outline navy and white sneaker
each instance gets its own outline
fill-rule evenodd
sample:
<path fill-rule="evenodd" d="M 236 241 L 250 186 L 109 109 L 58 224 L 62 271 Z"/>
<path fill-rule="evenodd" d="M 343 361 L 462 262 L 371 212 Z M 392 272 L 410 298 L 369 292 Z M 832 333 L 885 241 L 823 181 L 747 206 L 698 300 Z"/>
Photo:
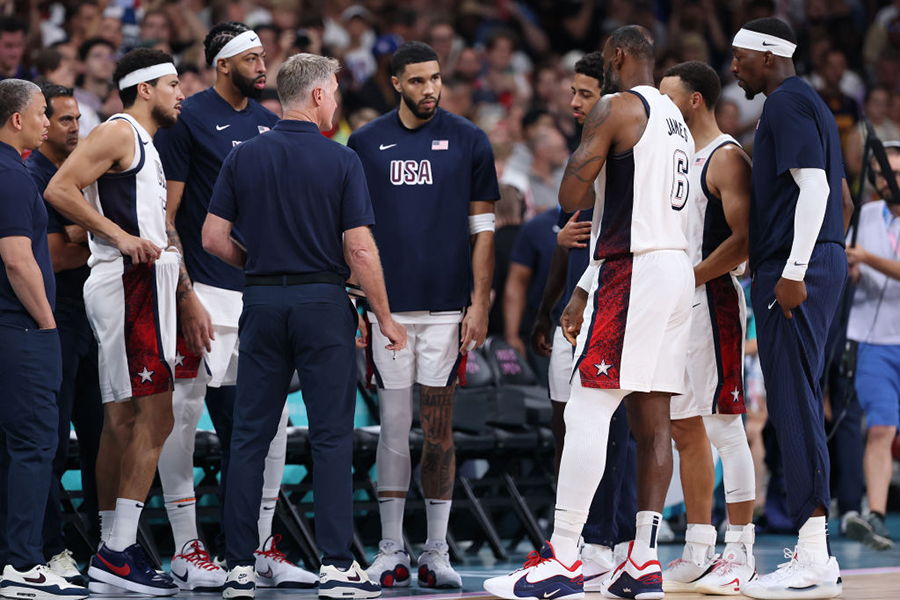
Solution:
<path fill-rule="evenodd" d="M 222 597 L 227 599 L 234 598 L 254 598 L 255 594 L 257 574 L 253 566 L 237 566 L 229 571 L 222 589 Z"/>
<path fill-rule="evenodd" d="M 631 553 L 635 542 L 631 541 L 626 559 L 615 569 L 612 575 L 601 584 L 601 591 L 604 596 L 610 598 L 624 598 L 640 600 L 658 600 L 664 598 L 662 568 L 658 560 L 651 560 L 639 566 L 632 558 Z"/>
<path fill-rule="evenodd" d="M 371 580 L 366 572 L 355 561 L 345 570 L 341 570 L 333 565 L 322 565 L 320 569 L 319 591 L 317 595 L 321 598 L 359 598 L 364 599 L 380 597 L 382 593 L 381 586 Z"/>
<path fill-rule="evenodd" d="M 169 575 L 155 570 L 149 565 L 142 549 L 137 543 L 120 552 L 115 552 L 103 545 L 92 558 L 88 572 L 91 579 L 122 588 L 131 592 L 156 596 L 171 596 L 176 594 L 179 588 Z"/>
<path fill-rule="evenodd" d="M 33 600 L 55 600 L 59 599 L 72 600 L 80 600 L 88 597 L 88 590 L 84 587 L 71 584 L 62 577 L 54 573 L 46 565 L 38 565 L 27 571 L 20 572 L 10 565 L 6 565 L 2 574 L 2 582 L 0 582 L 0 594 L 5 598 Z"/>
<path fill-rule="evenodd" d="M 581 560 L 576 561 L 571 567 L 567 567 L 558 560 L 551 544 L 546 540 L 539 552 L 530 552 L 523 567 L 507 575 L 488 579 L 484 583 L 484 589 L 492 595 L 511 600 L 555 600 L 564 599 L 576 600 L 584 597 L 584 585 Z"/>

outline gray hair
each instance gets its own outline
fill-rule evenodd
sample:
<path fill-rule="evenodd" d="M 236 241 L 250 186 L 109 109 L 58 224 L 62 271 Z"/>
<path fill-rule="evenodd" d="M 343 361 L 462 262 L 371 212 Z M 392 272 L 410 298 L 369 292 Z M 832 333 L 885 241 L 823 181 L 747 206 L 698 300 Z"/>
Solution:
<path fill-rule="evenodd" d="M 292 105 L 303 104 L 308 100 L 307 96 L 317 87 L 330 82 L 331 76 L 339 71 L 340 65 L 336 59 L 307 53 L 301 53 L 292 56 L 285 61 L 279 70 L 276 83 L 278 96 L 285 110 Z"/>
<path fill-rule="evenodd" d="M 30 105 L 34 98 L 35 92 L 40 93 L 40 87 L 32 82 L 20 79 L 11 78 L 0 81 L 0 128 L 6 125 L 11 116 L 16 113 L 21 112 Z"/>

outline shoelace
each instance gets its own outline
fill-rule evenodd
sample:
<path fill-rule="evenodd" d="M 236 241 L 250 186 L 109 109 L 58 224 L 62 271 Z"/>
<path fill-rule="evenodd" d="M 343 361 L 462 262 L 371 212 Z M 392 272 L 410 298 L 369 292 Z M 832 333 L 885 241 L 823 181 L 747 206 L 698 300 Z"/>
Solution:
<path fill-rule="evenodd" d="M 201 547 L 199 541 L 195 540 L 192 544 L 193 551 L 187 554 L 182 554 L 178 555 L 199 568 L 210 571 L 216 571 L 222 569 L 213 563 L 210 556 L 206 550 Z"/>
<path fill-rule="evenodd" d="M 673 568 L 679 564 L 687 562 L 682 558 L 678 558 L 674 560 L 673 560 L 668 563 L 666 568 L 669 569 Z"/>
<path fill-rule="evenodd" d="M 70 550 L 66 549 L 60 553 L 51 558 L 51 562 L 59 564 L 64 567 L 67 568 L 77 569 L 77 564 L 73 557 L 73 554 Z"/>
<path fill-rule="evenodd" d="M 281 540 L 281 535 L 277 534 L 273 536 L 272 542 L 268 550 L 260 551 L 256 551 L 257 554 L 271 559 L 277 562 L 292 564 L 286 558 L 285 554 L 277 549 L 276 544 Z"/>

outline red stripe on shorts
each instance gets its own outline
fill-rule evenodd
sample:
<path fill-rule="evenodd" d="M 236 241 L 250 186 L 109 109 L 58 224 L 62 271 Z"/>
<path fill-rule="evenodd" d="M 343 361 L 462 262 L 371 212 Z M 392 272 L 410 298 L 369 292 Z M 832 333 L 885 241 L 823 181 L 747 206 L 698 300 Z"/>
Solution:
<path fill-rule="evenodd" d="M 122 276 L 125 302 L 125 342 L 127 362 L 132 389 L 132 397 L 141 397 L 171 390 L 171 377 L 168 367 L 162 360 L 155 293 L 155 276 L 151 266 L 144 264 L 134 264 L 127 267 Z"/>
<path fill-rule="evenodd" d="M 633 255 L 628 255 L 606 260 L 600 268 L 598 289 L 595 294 L 592 318 L 588 334 L 588 340 L 578 365 L 582 387 L 606 389 L 620 389 L 620 372 L 624 337 L 630 296 L 633 267 Z"/>
<path fill-rule="evenodd" d="M 742 368 L 743 358 L 742 353 L 743 331 L 739 304 L 741 300 L 730 274 L 725 274 L 706 283 L 706 290 L 717 362 L 718 382 L 713 403 L 713 411 L 722 414 L 741 414 L 746 413 L 743 385 Z"/>

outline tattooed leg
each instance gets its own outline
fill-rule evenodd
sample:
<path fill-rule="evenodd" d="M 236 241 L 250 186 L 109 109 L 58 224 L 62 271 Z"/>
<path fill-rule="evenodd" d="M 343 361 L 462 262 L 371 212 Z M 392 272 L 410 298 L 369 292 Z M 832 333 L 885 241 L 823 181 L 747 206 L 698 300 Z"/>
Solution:
<path fill-rule="evenodd" d="M 422 385 L 420 396 L 420 418 L 424 436 L 424 443 L 421 472 L 423 487 L 426 498 L 450 500 L 452 496 L 455 473 L 455 455 L 452 434 L 452 414 L 455 386 L 433 387 Z"/>

